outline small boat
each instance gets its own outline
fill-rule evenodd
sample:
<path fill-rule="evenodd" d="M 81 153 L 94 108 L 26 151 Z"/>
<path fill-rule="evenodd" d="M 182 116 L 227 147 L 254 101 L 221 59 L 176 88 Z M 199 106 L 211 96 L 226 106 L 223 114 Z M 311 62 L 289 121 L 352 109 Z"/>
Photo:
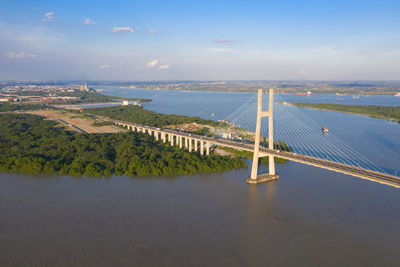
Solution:
<path fill-rule="evenodd" d="M 310 91 L 306 91 L 308 92 L 297 92 L 293 94 L 296 95 L 302 95 L 311 96 L 312 94 L 312 92 Z"/>
<path fill-rule="evenodd" d="M 324 133 L 328 133 L 329 132 L 328 127 L 324 126 L 322 126 L 322 130 Z"/>
<path fill-rule="evenodd" d="M 336 96 L 348 96 L 348 94 L 344 93 L 336 93 Z"/>
<path fill-rule="evenodd" d="M 359 96 L 352 96 L 353 99 L 357 99 L 361 97 Z"/>
<path fill-rule="evenodd" d="M 395 94 L 394 95 L 394 96 L 399 97 L 400 97 L 400 92 L 399 92 Z"/>
<path fill-rule="evenodd" d="M 211 113 L 212 118 L 214 116 L 216 115 L 213 113 Z"/>

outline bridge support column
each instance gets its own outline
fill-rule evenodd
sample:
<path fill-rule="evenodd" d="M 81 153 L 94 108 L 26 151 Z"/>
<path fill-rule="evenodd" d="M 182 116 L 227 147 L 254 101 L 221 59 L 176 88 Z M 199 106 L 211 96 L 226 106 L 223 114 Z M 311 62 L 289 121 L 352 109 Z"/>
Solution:
<path fill-rule="evenodd" d="M 273 89 L 269 89 L 269 102 L 268 111 L 262 111 L 262 89 L 258 89 L 258 97 L 257 116 L 255 138 L 254 151 L 251 174 L 250 178 L 245 179 L 247 183 L 254 184 L 265 182 L 272 180 L 278 179 L 279 177 L 275 172 L 274 156 L 269 156 L 269 173 L 258 175 L 259 151 L 260 141 L 261 121 L 262 117 L 269 117 L 269 126 L 268 137 L 269 149 L 274 150 L 273 135 Z"/>
<path fill-rule="evenodd" d="M 189 144 L 189 152 L 192 152 L 192 142 L 193 140 L 189 138 L 188 140 Z"/>
<path fill-rule="evenodd" d="M 194 151 L 197 152 L 198 150 L 198 140 L 196 139 L 194 139 Z"/>
<path fill-rule="evenodd" d="M 166 143 L 166 134 L 163 132 L 161 132 L 161 138 L 164 143 Z"/>
<path fill-rule="evenodd" d="M 174 146 L 174 135 L 170 135 L 170 142 L 171 146 Z"/>
<path fill-rule="evenodd" d="M 185 148 L 188 148 L 189 146 L 188 137 L 185 137 Z"/>
<path fill-rule="evenodd" d="M 182 136 L 178 136 L 179 142 L 179 148 L 182 148 Z"/>
<path fill-rule="evenodd" d="M 207 142 L 206 145 L 206 155 L 209 155 L 210 153 L 210 142 Z"/>
<path fill-rule="evenodd" d="M 204 155 L 204 142 L 202 141 L 200 141 L 200 154 L 203 155 Z"/>
<path fill-rule="evenodd" d="M 159 140 L 159 132 L 158 131 L 154 131 L 154 135 L 156 140 Z"/>

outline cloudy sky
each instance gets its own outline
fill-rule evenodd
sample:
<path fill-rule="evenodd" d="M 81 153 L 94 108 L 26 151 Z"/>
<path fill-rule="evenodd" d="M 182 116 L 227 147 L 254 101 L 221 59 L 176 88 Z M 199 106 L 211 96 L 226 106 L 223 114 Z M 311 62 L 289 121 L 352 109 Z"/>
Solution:
<path fill-rule="evenodd" d="M 0 0 L 0 80 L 66 80 L 70 79 L 111 80 L 237 80 L 258 79 L 262 80 L 277 79 L 346 80 L 400 80 L 400 0 L 330 0 L 230 1 L 226 0 L 178 1 L 129 0 L 97 1 L 74 0 L 64 1 Z"/>

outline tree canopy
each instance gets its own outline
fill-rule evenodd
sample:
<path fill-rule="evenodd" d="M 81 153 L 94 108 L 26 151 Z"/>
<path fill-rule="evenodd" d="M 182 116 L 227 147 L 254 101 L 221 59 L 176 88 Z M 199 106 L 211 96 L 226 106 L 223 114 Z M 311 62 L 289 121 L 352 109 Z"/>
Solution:
<path fill-rule="evenodd" d="M 153 137 L 143 133 L 129 132 L 106 134 L 86 134 L 69 132 L 58 126 L 56 122 L 44 119 L 38 116 L 26 114 L 17 114 L 5 113 L 0 115 L 0 171 L 12 171 L 36 174 L 61 174 L 95 176 L 127 175 L 132 176 L 162 176 L 192 174 L 198 172 L 204 172 L 225 171 L 246 166 L 245 162 L 241 159 L 235 159 L 213 155 L 207 156 L 202 156 L 198 153 L 190 153 L 177 147 L 173 147 L 160 141 L 156 141 Z"/>
<path fill-rule="evenodd" d="M 350 105 L 336 104 L 314 103 L 290 103 L 296 106 L 310 108 L 326 110 L 335 111 L 341 112 L 352 113 L 367 115 L 373 117 L 379 117 L 400 121 L 400 106 L 390 106 L 368 105 Z"/>
<path fill-rule="evenodd" d="M 128 106 L 106 107 L 85 109 L 87 112 L 106 117 L 114 119 L 128 122 L 132 122 L 146 125 L 150 126 L 161 127 L 169 125 L 176 125 L 195 122 L 196 123 L 215 126 L 220 124 L 214 121 L 210 120 L 203 119 L 199 117 L 191 117 L 182 115 L 168 114 L 163 114 L 148 110 L 146 110 L 141 107 L 137 106 L 130 105 Z"/>
<path fill-rule="evenodd" d="M 36 110 L 48 108 L 50 107 L 44 104 L 22 104 L 18 103 L 13 104 L 9 103 L 1 103 L 0 106 L 0 112 L 16 111 L 25 110 Z"/>

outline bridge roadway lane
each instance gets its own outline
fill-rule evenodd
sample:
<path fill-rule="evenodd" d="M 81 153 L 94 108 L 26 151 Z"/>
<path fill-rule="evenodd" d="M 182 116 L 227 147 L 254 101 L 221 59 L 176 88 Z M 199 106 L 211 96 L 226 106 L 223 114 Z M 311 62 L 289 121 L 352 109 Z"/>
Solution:
<path fill-rule="evenodd" d="M 334 171 L 350 175 L 361 178 L 395 187 L 400 188 L 400 177 L 374 171 L 341 163 L 331 161 L 284 151 L 272 150 L 262 147 L 260 147 L 260 152 L 264 156 L 270 155 L 281 158 L 301 163 Z M 254 148 L 253 144 L 240 143 L 240 142 L 216 138 L 212 138 L 184 132 L 163 128 L 159 128 L 121 121 L 108 119 L 110 121 L 117 123 L 123 123 L 129 125 L 165 133 L 209 142 L 216 145 L 253 152 Z"/>

